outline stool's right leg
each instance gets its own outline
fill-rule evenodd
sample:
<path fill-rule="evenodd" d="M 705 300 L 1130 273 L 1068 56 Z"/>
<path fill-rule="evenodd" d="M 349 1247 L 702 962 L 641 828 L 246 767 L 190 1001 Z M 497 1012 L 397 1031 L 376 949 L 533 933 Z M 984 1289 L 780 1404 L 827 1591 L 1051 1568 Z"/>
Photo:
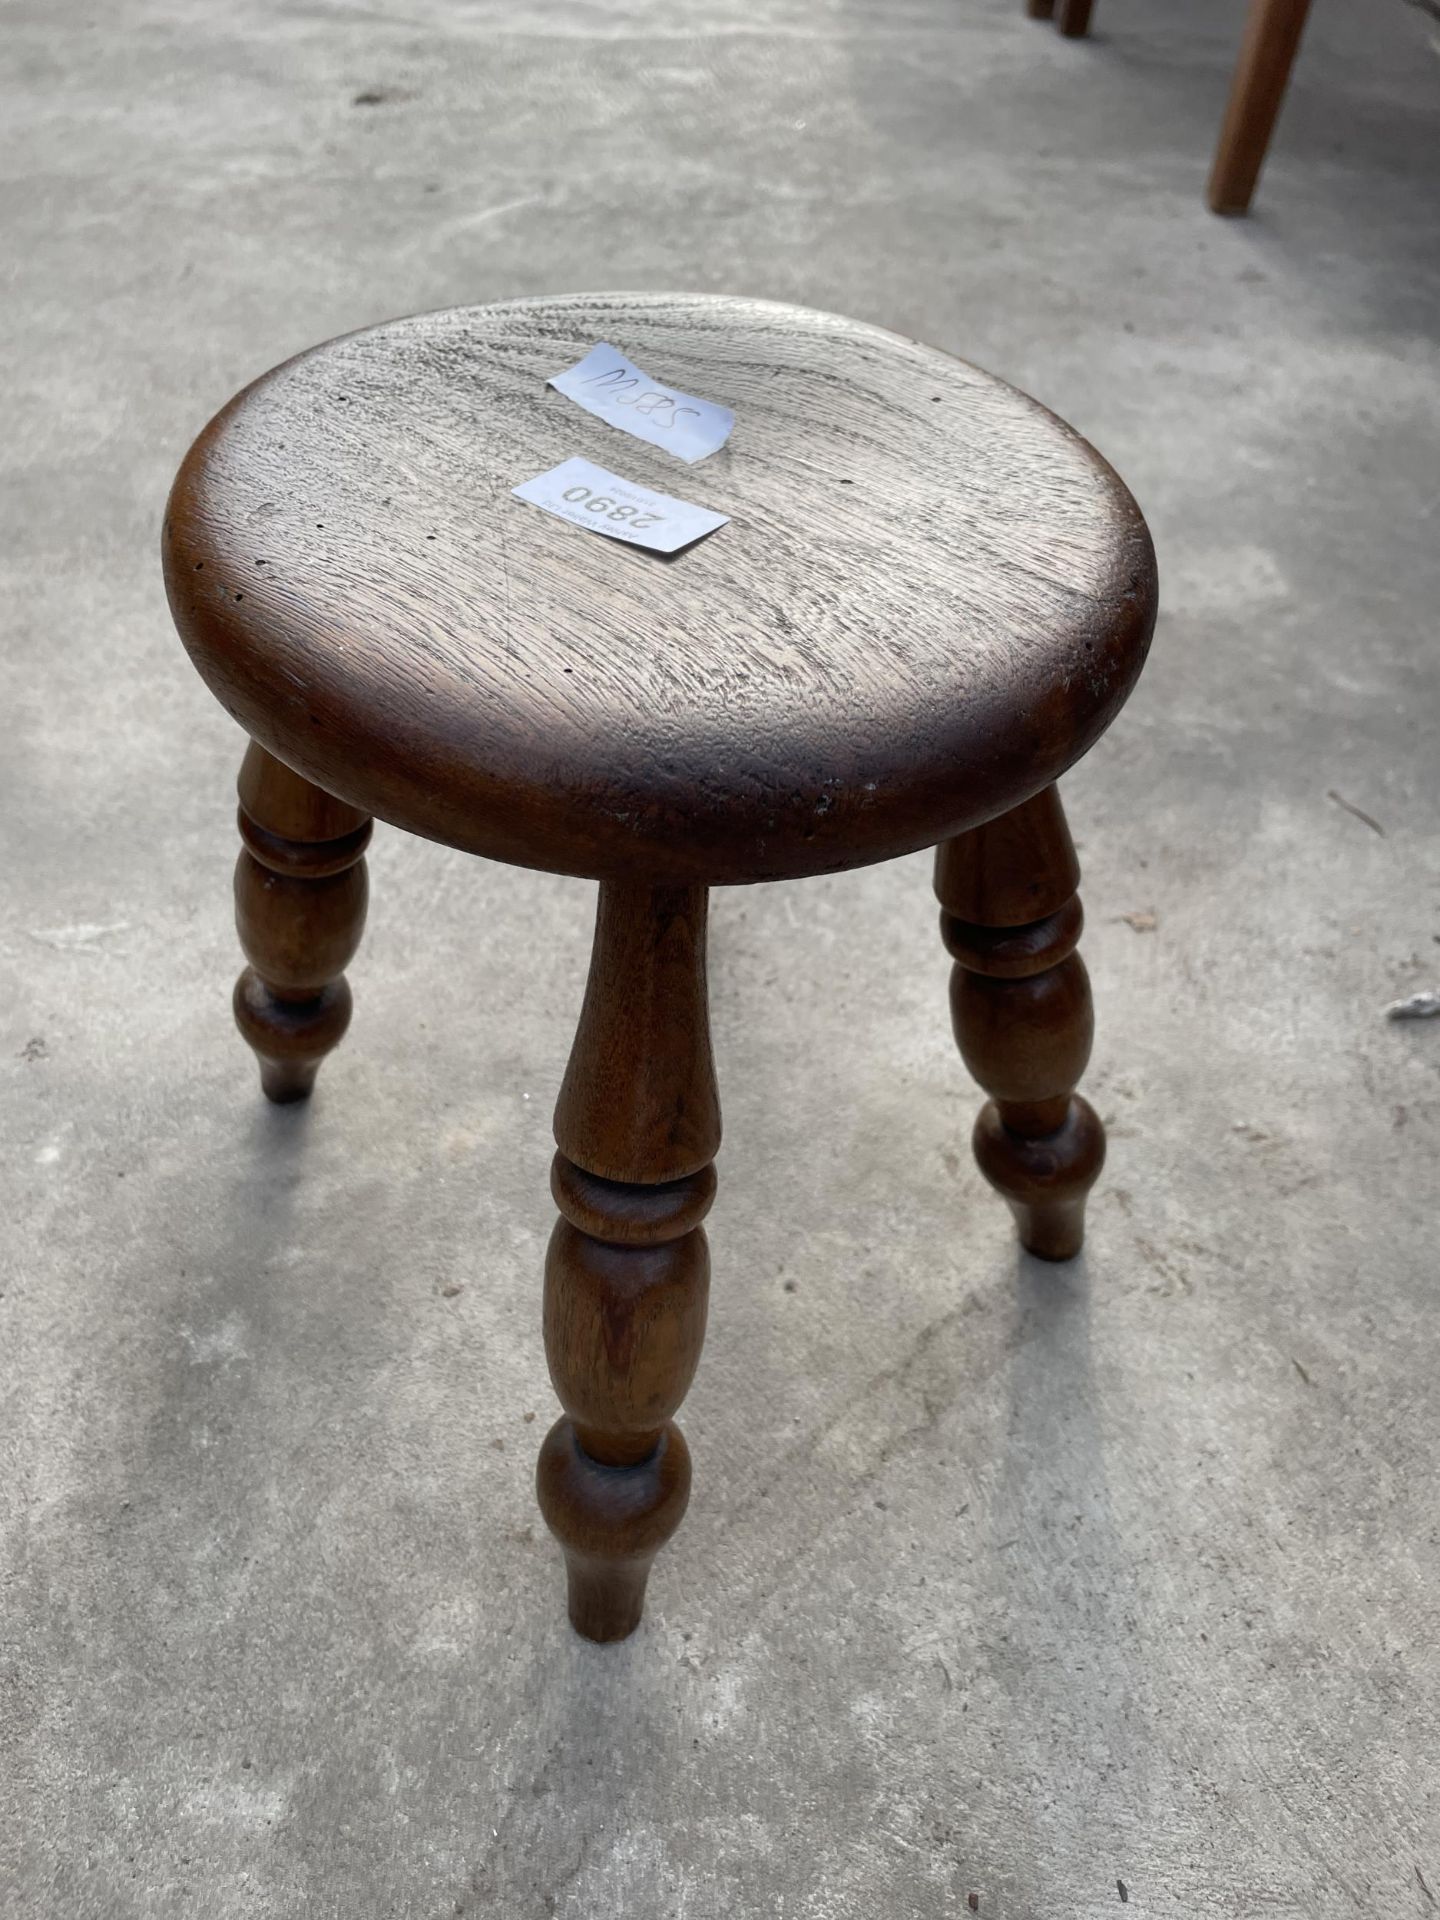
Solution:
<path fill-rule="evenodd" d="M 965 1064 L 991 1097 L 975 1123 L 974 1147 L 981 1170 L 1012 1207 L 1024 1246 L 1041 1257 L 1059 1261 L 1079 1253 L 1083 1240 L 1085 1199 L 1104 1162 L 1104 1129 L 1090 1105 L 1074 1091 L 1090 1056 L 1093 1020 L 1088 974 L 1075 948 L 1084 922 L 1076 890 L 1080 869 L 1054 786 L 997 819 L 941 845 L 937 853 L 935 889 L 942 906 L 940 930 L 953 960 L 951 1003 L 955 1035 Z"/>
<path fill-rule="evenodd" d="M 263 1093 L 277 1104 L 302 1099 L 311 1092 L 321 1059 L 340 1041 L 351 1019 L 351 995 L 342 973 L 358 946 L 366 913 L 367 883 L 363 854 L 371 833 L 370 817 L 319 789 L 252 742 L 239 777 L 239 827 L 244 843 L 235 872 L 236 925 L 249 965 L 237 981 L 233 1007 L 239 1031 L 258 1056 Z"/>
<path fill-rule="evenodd" d="M 1088 31 L 1092 9 L 1092 0 L 1061 0 L 1058 24 L 1061 34 L 1067 37 L 1083 37 Z"/>

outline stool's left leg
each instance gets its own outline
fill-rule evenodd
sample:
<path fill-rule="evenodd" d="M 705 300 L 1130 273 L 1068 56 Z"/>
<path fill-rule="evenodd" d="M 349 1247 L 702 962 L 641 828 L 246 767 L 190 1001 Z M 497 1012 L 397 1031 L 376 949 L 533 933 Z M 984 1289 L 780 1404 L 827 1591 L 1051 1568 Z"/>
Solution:
<path fill-rule="evenodd" d="M 974 1147 L 981 1170 L 1012 1207 L 1024 1246 L 1039 1256 L 1058 1261 L 1078 1254 L 1083 1240 L 1085 1199 L 1105 1160 L 1104 1129 L 1089 1103 L 1074 1091 L 1089 1059 L 1094 1025 L 1088 974 L 1075 948 L 1084 922 L 1077 892 L 1079 869 L 1057 791 L 1053 786 L 1006 814 L 939 847 L 934 888 L 941 903 L 941 932 L 952 958 L 951 1005 L 955 1035 L 966 1066 L 991 1097 L 975 1123 Z"/>
<path fill-rule="evenodd" d="M 364 852 L 371 833 L 370 817 L 329 795 L 252 742 L 241 767 L 238 823 L 244 844 L 235 870 L 235 923 L 249 964 L 236 983 L 233 1003 L 237 1026 L 259 1059 L 262 1088 L 268 1099 L 281 1104 L 303 1098 L 311 1092 L 321 1059 L 339 1042 L 350 1022 L 351 994 L 343 972 L 358 947 L 368 901 Z"/>
<path fill-rule="evenodd" d="M 1093 0 L 1061 0 L 1058 23 L 1061 34 L 1067 37 L 1083 37 L 1089 29 Z"/>
<path fill-rule="evenodd" d="M 679 1524 L 689 1497 L 690 1463 L 684 1440 L 672 1420 L 697 1366 L 706 1319 L 710 1265 L 702 1221 L 713 1199 L 720 1121 L 708 1029 L 704 948 L 707 898 L 704 888 L 605 883 L 600 890 L 594 948 L 581 1020 L 556 1110 L 552 1189 L 560 1212 L 545 1263 L 544 1331 L 551 1378 L 566 1413 L 542 1443 L 536 1486 L 543 1516 L 565 1552 L 571 1622 L 582 1635 L 601 1642 L 623 1638 L 639 1624 L 650 1561 Z"/>

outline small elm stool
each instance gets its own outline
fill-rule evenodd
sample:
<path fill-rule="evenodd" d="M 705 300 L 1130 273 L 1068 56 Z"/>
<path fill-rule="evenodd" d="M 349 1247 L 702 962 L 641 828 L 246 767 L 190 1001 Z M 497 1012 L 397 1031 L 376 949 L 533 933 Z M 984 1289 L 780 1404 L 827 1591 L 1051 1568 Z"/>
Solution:
<path fill-rule="evenodd" d="M 544 1327 L 550 1374 L 565 1412 L 540 1449 L 538 1500 L 568 1562 L 570 1620 L 592 1640 L 619 1639 L 638 1624 L 651 1559 L 683 1517 L 691 1464 L 674 1416 L 697 1365 L 708 1307 L 707 1239 L 720 1121 L 707 1021 L 705 934 L 708 888 L 837 872 L 935 845 L 955 1033 L 966 1064 L 989 1096 L 974 1133 L 981 1170 L 1012 1206 L 1024 1245 L 1048 1260 L 1073 1256 L 1105 1147 L 1100 1121 L 1076 1091 L 1093 1030 L 1074 856 L 1054 782 L 1111 722 L 1139 674 L 1155 618 L 1155 564 L 1146 525 L 1125 486 L 1086 442 L 1031 399 L 973 367 L 871 325 L 778 304 L 710 296 L 550 297 L 408 318 L 327 343 L 266 374 L 221 410 L 185 458 L 168 505 L 163 549 L 170 606 L 195 666 L 252 740 L 240 773 L 237 925 L 247 958 L 234 1007 L 270 1100 L 303 1099 L 351 1016 L 345 973 L 363 927 L 371 817 L 480 856 L 599 881 L 597 926 L 583 1009 L 555 1115 L 555 1227 L 545 1266 Z M 589 534 L 512 497 L 510 488 L 578 453 L 643 484 L 731 515 L 729 526 L 672 559 Z M 692 468 L 594 418 L 544 383 L 603 340 L 656 378 L 735 409 L 726 447 Z"/>

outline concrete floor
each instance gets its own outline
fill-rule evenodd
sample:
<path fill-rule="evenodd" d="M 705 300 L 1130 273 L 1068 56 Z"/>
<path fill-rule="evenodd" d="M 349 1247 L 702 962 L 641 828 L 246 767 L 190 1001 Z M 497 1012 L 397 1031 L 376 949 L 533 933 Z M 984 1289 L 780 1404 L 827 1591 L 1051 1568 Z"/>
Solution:
<path fill-rule="evenodd" d="M 1100 0 L 1094 40 L 1067 44 L 1007 0 L 596 0 L 188 5 L 179 0 L 16 0 L 4 44 L 6 319 L 14 381 L 4 420 L 3 1043 L 0 1914 L 11 1916 L 503 1916 L 503 1920 L 829 1920 L 982 1917 L 1431 1915 L 1440 1896 L 1440 1564 L 1435 1221 L 1440 1022 L 1387 1024 L 1386 1002 L 1440 979 L 1435 749 L 1440 523 L 1436 23 L 1402 0 L 1319 1 L 1254 219 L 1219 223 L 1200 204 L 1242 5 Z M 590 890 L 378 833 L 355 1024 L 309 1111 L 265 1109 L 228 1016 L 235 731 L 189 669 L 166 620 L 156 547 L 164 488 L 192 432 L 237 384 L 310 341 L 400 311 L 590 285 L 717 287 L 849 310 L 964 353 L 1038 393 L 1110 454 L 1152 518 L 1166 605 L 1149 672 L 1123 720 L 1066 787 L 1083 858 L 1100 1033 L 1088 1089 L 1111 1125 L 1087 1258 L 1058 1271 L 1022 1259 L 965 1146 L 976 1097 L 952 1050 L 926 861 L 717 898 L 712 965 L 725 1118 L 710 1340 L 685 1412 L 697 1492 L 632 1642 L 596 1650 L 564 1626 L 558 1559 L 531 1506 L 532 1453 L 553 1411 L 538 1330 L 550 1116 L 589 948 Z"/>

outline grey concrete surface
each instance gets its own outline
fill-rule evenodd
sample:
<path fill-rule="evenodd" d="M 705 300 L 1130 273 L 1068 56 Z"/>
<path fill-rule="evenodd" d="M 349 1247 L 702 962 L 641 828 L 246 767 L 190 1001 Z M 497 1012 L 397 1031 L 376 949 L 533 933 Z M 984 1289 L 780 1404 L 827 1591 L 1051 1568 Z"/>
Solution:
<path fill-rule="evenodd" d="M 1440 979 L 1435 740 L 1440 524 L 1436 22 L 1400 0 L 1319 1 L 1253 221 L 1218 223 L 1199 203 L 1241 5 L 1099 0 L 1096 38 L 1075 46 L 1021 17 L 1020 0 L 311 1 L 19 0 L 1 42 L 5 315 L 0 1073 L 4 1088 L 0 1910 L 7 1918 L 499 1915 L 505 1920 L 825 1920 L 981 1917 L 1430 1915 L 1440 1894 L 1436 1169 L 1440 1023 L 1386 1024 L 1387 1001 Z M 312 340 L 407 309 L 589 285 L 736 289 L 853 311 L 961 352 L 1034 390 L 1114 458 L 1153 519 L 1166 611 L 1139 696 L 1067 788 L 1083 857 L 1100 1036 L 1088 1085 L 1112 1132 L 1086 1260 L 1056 1272 L 1022 1259 L 965 1146 L 976 1097 L 953 1052 L 925 861 L 717 898 L 714 1019 L 726 1114 L 711 1334 L 685 1413 L 697 1492 L 633 1642 L 600 1651 L 568 1635 L 556 1557 L 532 1510 L 531 1458 L 552 1410 L 537 1323 L 549 1126 L 589 945 L 590 890 L 378 834 L 354 1028 L 308 1112 L 266 1110 L 230 1021 L 233 728 L 190 671 L 166 621 L 155 549 L 164 487 L 191 433 L 240 382 Z"/>

